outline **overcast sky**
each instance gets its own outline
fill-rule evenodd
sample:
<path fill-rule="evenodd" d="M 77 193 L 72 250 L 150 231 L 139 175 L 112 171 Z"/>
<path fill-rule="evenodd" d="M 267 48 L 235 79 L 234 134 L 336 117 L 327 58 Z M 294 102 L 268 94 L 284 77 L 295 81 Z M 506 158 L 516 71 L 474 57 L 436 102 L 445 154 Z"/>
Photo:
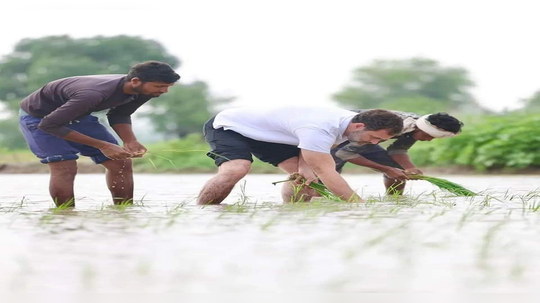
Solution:
<path fill-rule="evenodd" d="M 37 0 L 33 1 L 11 1 L 2 4 L 0 56 L 10 53 L 17 42 L 23 38 L 67 34 L 78 38 L 99 35 L 135 35 L 159 41 L 173 54 L 179 57 L 183 63 L 179 70 L 183 81 L 206 80 L 217 95 L 236 96 L 240 105 L 330 104 L 330 96 L 347 83 L 354 68 L 368 64 L 375 59 L 398 59 L 420 56 L 436 59 L 446 66 L 460 66 L 468 69 L 477 86 L 472 92 L 482 104 L 492 109 L 515 108 L 519 99 L 529 97 L 540 88 L 540 20 L 538 16 L 540 1 L 496 1 L 454 0 L 450 1 L 426 0 L 315 1 L 275 0 L 270 1 L 208 0 L 183 1 L 97 0 L 90 1 Z"/>

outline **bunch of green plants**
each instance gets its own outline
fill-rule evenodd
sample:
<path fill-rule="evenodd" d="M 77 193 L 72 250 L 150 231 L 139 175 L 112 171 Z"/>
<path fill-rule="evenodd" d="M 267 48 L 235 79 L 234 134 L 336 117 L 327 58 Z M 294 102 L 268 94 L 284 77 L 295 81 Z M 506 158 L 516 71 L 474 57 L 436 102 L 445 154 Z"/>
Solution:
<path fill-rule="evenodd" d="M 471 167 L 479 171 L 483 171 L 491 169 L 518 169 L 540 167 L 540 131 L 540 116 L 529 114 L 512 114 L 497 116 L 479 116 L 474 122 L 466 124 L 461 134 L 452 138 L 438 139 L 431 142 L 418 142 L 410 151 L 411 157 L 417 165 L 426 166 L 444 166 L 457 165 Z"/>
<path fill-rule="evenodd" d="M 300 180 L 300 184 L 297 185 L 300 187 L 307 186 L 311 188 L 317 192 L 320 196 L 328 200 L 336 202 L 346 202 L 336 195 L 331 192 L 324 184 L 317 182 L 312 182 L 308 185 L 306 185 L 306 181 L 304 177 L 303 177 L 297 173 L 293 173 L 295 174 L 291 174 L 287 180 L 278 181 L 271 183 L 274 185 L 285 182 L 294 182 Z"/>
<path fill-rule="evenodd" d="M 442 189 L 459 196 L 473 196 L 478 195 L 470 190 L 458 184 L 445 179 L 439 178 L 423 175 L 408 175 L 413 180 L 422 180 L 427 181 L 436 186 Z"/>

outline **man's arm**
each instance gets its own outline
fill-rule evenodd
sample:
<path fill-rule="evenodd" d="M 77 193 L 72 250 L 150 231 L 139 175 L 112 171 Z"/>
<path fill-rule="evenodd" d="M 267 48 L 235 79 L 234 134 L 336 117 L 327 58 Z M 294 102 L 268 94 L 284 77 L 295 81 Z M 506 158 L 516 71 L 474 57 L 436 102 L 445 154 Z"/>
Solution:
<path fill-rule="evenodd" d="M 407 153 L 400 153 L 396 154 L 390 154 L 390 157 L 397 163 L 404 168 L 406 173 L 413 174 L 423 174 L 423 172 L 414 165 L 414 164 Z"/>
<path fill-rule="evenodd" d="M 116 107 L 111 109 L 107 112 L 107 116 L 109 124 L 110 124 L 112 128 L 116 124 L 131 124 L 131 115 L 142 105 L 150 100 L 150 97 L 144 96 L 139 96 L 138 98 L 132 101 L 122 105 Z"/>
<path fill-rule="evenodd" d="M 367 167 L 379 171 L 383 173 L 388 177 L 394 179 L 401 180 L 405 180 L 409 178 L 404 171 L 400 169 L 393 167 L 380 164 L 373 161 L 369 160 L 363 156 L 357 155 L 357 158 L 349 159 L 348 162 L 358 165 Z M 402 165 L 399 162 L 397 163 Z"/>
<path fill-rule="evenodd" d="M 363 200 L 356 194 L 342 177 L 335 169 L 335 163 L 331 155 L 329 154 L 301 149 L 301 155 L 305 162 L 313 171 L 331 192 L 340 197 L 345 201 L 358 202 L 363 202 Z"/>
<path fill-rule="evenodd" d="M 392 144 L 387 148 L 388 153 L 391 158 L 402 167 L 404 168 L 407 173 L 412 174 L 423 174 L 414 164 L 410 158 L 408 154 L 408 150 L 417 142 L 411 135 L 404 135 L 399 138 Z"/>
<path fill-rule="evenodd" d="M 65 138 L 65 136 L 74 130 L 67 127 L 66 125 L 76 118 L 83 116 L 89 113 L 91 109 L 104 99 L 103 94 L 97 91 L 91 90 L 81 90 L 72 95 L 65 103 L 44 117 L 38 125 L 39 129 L 45 132 L 61 138 Z"/>
<path fill-rule="evenodd" d="M 86 145 L 91 146 L 100 150 L 106 156 L 111 159 L 116 160 L 120 160 L 130 158 L 132 155 L 132 153 L 121 147 L 117 145 L 104 141 L 92 138 L 76 131 L 72 131 L 63 137 L 63 139 L 79 143 Z"/>
<path fill-rule="evenodd" d="M 142 157 L 147 151 L 146 147 L 139 143 L 132 129 L 131 122 L 131 115 L 141 106 L 151 99 L 147 96 L 139 96 L 137 99 L 123 105 L 110 109 L 107 114 L 109 124 L 115 131 L 124 143 L 124 147 L 134 155 L 134 157 Z"/>
<path fill-rule="evenodd" d="M 45 132 L 61 138 L 67 140 L 94 147 L 102 151 L 104 155 L 111 159 L 117 160 L 124 159 L 131 157 L 131 153 L 123 148 L 111 143 L 90 137 L 66 127 L 69 122 L 88 113 L 93 107 L 101 101 L 105 97 L 100 92 L 92 90 L 81 90 L 73 95 L 68 101 L 46 116 L 41 121 L 38 126 L 39 129 Z"/>

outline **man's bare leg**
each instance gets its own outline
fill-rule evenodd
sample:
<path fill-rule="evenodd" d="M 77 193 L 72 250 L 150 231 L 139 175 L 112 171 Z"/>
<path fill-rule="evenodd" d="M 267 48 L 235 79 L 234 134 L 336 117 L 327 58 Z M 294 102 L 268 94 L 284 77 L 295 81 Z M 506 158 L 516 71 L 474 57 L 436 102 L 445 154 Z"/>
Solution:
<path fill-rule="evenodd" d="M 65 161 L 48 163 L 50 174 L 49 192 L 53 200 L 57 207 L 62 206 L 75 206 L 74 193 L 74 182 L 77 171 L 77 165 L 76 160 Z"/>
<path fill-rule="evenodd" d="M 236 183 L 244 177 L 250 170 L 252 161 L 240 159 L 232 160 L 223 163 L 219 166 L 217 175 L 215 176 L 207 182 L 201 191 L 198 198 L 198 204 L 202 205 L 213 204 L 219 204 L 230 194 Z"/>
<path fill-rule="evenodd" d="M 383 177 L 384 181 L 384 184 L 386 188 L 386 193 L 389 195 L 402 195 L 404 191 L 406 183 L 406 181 L 402 181 L 395 179 L 388 178 L 388 177 L 384 175 Z"/>
<path fill-rule="evenodd" d="M 281 195 L 284 203 L 295 202 L 309 202 L 312 197 L 317 196 L 316 192 L 312 189 L 308 187 L 303 187 L 299 189 L 297 184 L 293 182 L 285 182 L 282 186 Z M 298 167 L 299 157 L 294 157 L 286 160 L 278 164 L 278 167 L 285 172 L 289 174 L 293 173 L 298 172 Z"/>
<path fill-rule="evenodd" d="M 114 205 L 123 204 L 129 204 L 133 203 L 133 197 L 134 185 L 133 176 L 132 159 L 127 159 L 125 160 L 108 160 L 101 163 L 106 169 L 106 180 L 108 188 L 112 195 Z"/>

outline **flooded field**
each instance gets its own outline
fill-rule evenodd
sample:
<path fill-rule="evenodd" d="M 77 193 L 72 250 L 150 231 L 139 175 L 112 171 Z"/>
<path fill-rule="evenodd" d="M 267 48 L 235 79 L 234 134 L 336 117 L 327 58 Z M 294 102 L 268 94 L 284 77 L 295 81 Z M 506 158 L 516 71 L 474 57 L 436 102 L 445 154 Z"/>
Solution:
<path fill-rule="evenodd" d="M 268 291 L 321 292 L 373 292 L 446 291 L 535 292 L 540 281 L 540 193 L 540 176 L 442 176 L 483 194 L 472 198 L 458 198 L 440 191 L 425 181 L 413 181 L 402 198 L 384 197 L 381 177 L 377 175 L 345 175 L 346 179 L 370 202 L 364 204 L 347 204 L 324 202 L 282 205 L 279 198 L 279 189 L 270 183 L 282 179 L 285 175 L 249 175 L 222 206 L 201 207 L 194 204 L 195 196 L 210 175 L 136 175 L 136 206 L 112 208 L 103 175 L 78 175 L 76 183 L 77 207 L 73 210 L 54 210 L 48 194 L 48 175 L 0 175 L 0 242 L 0 291 L 43 292 L 264 292 Z"/>

